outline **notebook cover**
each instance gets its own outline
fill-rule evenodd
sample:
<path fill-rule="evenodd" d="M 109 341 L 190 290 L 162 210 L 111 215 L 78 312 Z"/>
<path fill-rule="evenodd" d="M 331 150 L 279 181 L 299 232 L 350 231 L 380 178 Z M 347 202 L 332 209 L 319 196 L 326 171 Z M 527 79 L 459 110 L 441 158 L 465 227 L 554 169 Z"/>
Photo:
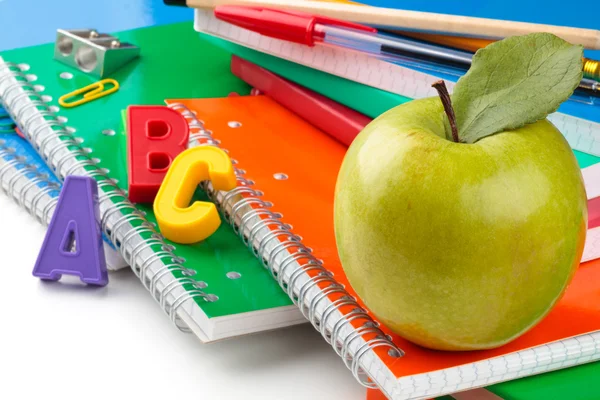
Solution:
<path fill-rule="evenodd" d="M 121 189 L 127 189 L 127 165 L 123 142 L 125 138 L 121 128 L 121 110 L 132 104 L 142 105 L 151 104 L 163 105 L 166 97 L 206 97 L 225 96 L 232 92 L 249 93 L 249 87 L 229 72 L 230 53 L 198 38 L 190 22 L 131 30 L 115 34 L 121 41 L 135 44 L 141 48 L 141 57 L 120 69 L 111 76 L 120 83 L 120 91 L 76 108 L 60 108 L 57 114 L 66 118 L 66 125 L 73 128 L 75 136 L 82 138 L 91 156 L 100 160 L 99 166 L 108 170 L 110 177 L 116 179 Z M 193 279 L 207 283 L 206 292 L 218 296 L 218 301 L 211 302 L 195 299 L 198 305 L 209 318 L 222 317 L 262 310 L 291 306 L 292 302 L 272 279 L 269 274 L 240 241 L 229 225 L 223 223 L 216 233 L 203 242 L 193 245 L 182 245 L 168 242 L 176 247 L 176 255 L 186 260 L 185 266 L 197 272 Z M 0 53 L 5 60 L 29 65 L 28 73 L 33 84 L 40 85 L 50 105 L 58 106 L 58 97 L 98 80 L 93 77 L 53 60 L 54 43 L 13 50 Z M 139 205 L 140 209 L 146 212 L 148 221 L 155 222 L 151 206 Z M 226 272 L 237 271 L 243 278 L 234 280 L 226 278 Z M 72 72 L 74 78 L 67 80 L 59 77 L 62 72 Z M 116 132 L 112 137 L 101 133 L 107 129 Z M 197 200 L 205 199 L 204 195 L 198 191 Z"/>
<path fill-rule="evenodd" d="M 598 398 L 600 391 L 600 386 L 597 379 L 600 374 L 600 362 L 595 362 L 558 371 L 550 372 L 533 377 L 529 377 L 494 385 L 487 387 L 487 390 L 499 396 L 505 400 L 548 400 L 552 399 L 589 400 Z"/>
<path fill-rule="evenodd" d="M 346 150 L 343 145 L 304 122 L 298 121 L 292 113 L 282 108 L 265 96 L 241 97 L 220 99 L 169 100 L 182 103 L 192 110 L 205 122 L 206 128 L 212 130 L 215 138 L 221 141 L 220 147 L 228 150 L 231 157 L 238 160 L 238 165 L 246 171 L 246 176 L 256 182 L 256 188 L 264 192 L 264 198 L 274 203 L 273 210 L 283 214 L 283 221 L 293 226 L 293 232 L 303 237 L 303 243 L 313 249 L 315 256 L 323 260 L 326 267 L 335 274 L 336 279 L 354 295 L 341 267 L 337 254 L 333 228 L 333 205 L 334 189 L 338 171 Z M 424 349 L 394 335 L 394 342 L 407 354 L 399 360 L 385 354 L 378 354 L 394 374 L 399 377 L 429 372 L 479 361 L 590 332 L 600 330 L 600 293 L 597 282 L 600 278 L 600 259 L 581 265 L 566 294 L 553 311 L 536 327 L 515 341 L 498 349 L 469 352 L 441 352 Z M 243 125 L 237 129 L 227 129 L 227 122 L 232 120 L 239 121 Z M 273 178 L 276 173 L 283 173 L 290 177 L 284 181 Z"/>
<path fill-rule="evenodd" d="M 15 127 L 14 123 L 6 111 L 1 107 L 0 108 L 0 135 L 5 134 L 16 133 Z"/>

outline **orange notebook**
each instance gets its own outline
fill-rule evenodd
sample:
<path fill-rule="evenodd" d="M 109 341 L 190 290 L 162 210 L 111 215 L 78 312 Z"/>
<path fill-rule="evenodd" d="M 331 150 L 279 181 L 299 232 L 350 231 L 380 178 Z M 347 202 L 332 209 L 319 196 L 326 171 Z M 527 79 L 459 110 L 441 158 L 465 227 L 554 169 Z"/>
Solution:
<path fill-rule="evenodd" d="M 391 334 L 385 326 L 377 327 L 348 296 L 356 296 L 342 271 L 336 248 L 333 224 L 333 203 L 336 178 L 347 148 L 265 96 L 243 96 L 218 99 L 167 100 L 168 104 L 182 113 L 189 121 L 192 133 L 190 145 L 212 144 L 227 150 L 236 167 L 240 186 L 231 193 L 216 193 L 208 186 L 209 193 L 239 234 L 301 308 L 303 312 L 330 343 L 358 378 L 366 376 L 390 398 L 412 398 L 445 394 L 600 359 L 600 260 L 582 264 L 566 294 L 556 307 L 539 325 L 512 343 L 494 350 L 467 352 L 446 352 L 427 350 Z"/>

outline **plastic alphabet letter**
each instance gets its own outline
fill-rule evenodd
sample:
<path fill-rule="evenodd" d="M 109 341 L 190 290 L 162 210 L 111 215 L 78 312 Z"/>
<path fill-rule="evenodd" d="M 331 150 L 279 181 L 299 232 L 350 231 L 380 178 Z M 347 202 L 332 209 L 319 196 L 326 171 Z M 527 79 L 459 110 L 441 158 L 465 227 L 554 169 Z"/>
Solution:
<path fill-rule="evenodd" d="M 129 200 L 135 203 L 152 203 L 169 168 L 173 159 L 180 153 L 186 149 L 189 138 L 189 129 L 186 120 L 179 112 L 164 106 L 129 106 L 127 111 L 128 159 L 129 185 Z"/>
<path fill-rule="evenodd" d="M 231 161 L 225 152 L 218 148 L 209 146 L 202 146 L 188 149 L 182 153 L 175 159 L 162 184 L 154 202 L 154 211 L 161 233 L 168 239 L 174 242 L 186 244 L 202 241 L 214 233 L 218 228 L 221 221 L 214 203 L 197 201 L 190 205 L 194 192 L 200 182 L 210 179 L 214 189 L 228 191 L 236 187 L 236 178 Z"/>
<path fill-rule="evenodd" d="M 85 283 L 92 285 L 105 286 L 108 282 L 108 277 L 101 231 L 98 203 L 98 189 L 96 181 L 92 178 L 80 176 L 67 176 L 58 200 L 57 206 L 49 226 L 32 274 L 42 279 L 56 281 L 60 279 L 63 274 L 78 276 Z"/>

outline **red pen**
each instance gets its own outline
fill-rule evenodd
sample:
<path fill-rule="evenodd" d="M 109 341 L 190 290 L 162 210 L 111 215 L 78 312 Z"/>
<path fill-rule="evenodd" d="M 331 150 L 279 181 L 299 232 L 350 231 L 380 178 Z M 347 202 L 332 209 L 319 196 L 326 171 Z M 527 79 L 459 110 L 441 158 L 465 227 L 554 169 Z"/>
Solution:
<path fill-rule="evenodd" d="M 436 45 L 428 44 L 410 39 L 378 33 L 376 29 L 372 27 L 350 22 L 298 12 L 272 9 L 260 7 L 234 6 L 217 6 L 214 10 L 214 14 L 218 19 L 269 37 L 310 46 L 321 45 L 333 46 L 369 54 L 375 57 L 389 61 L 397 61 L 402 63 L 457 75 L 462 74 L 471 64 L 472 54 L 464 51 L 451 49 Z"/>
<path fill-rule="evenodd" d="M 376 29 L 371 27 L 326 17 L 316 16 L 300 12 L 278 10 L 260 7 L 234 6 L 216 6 L 213 14 L 219 19 L 263 35 L 287 41 L 313 46 L 325 39 L 325 31 L 327 26 L 334 26 L 372 33 L 377 33 Z"/>

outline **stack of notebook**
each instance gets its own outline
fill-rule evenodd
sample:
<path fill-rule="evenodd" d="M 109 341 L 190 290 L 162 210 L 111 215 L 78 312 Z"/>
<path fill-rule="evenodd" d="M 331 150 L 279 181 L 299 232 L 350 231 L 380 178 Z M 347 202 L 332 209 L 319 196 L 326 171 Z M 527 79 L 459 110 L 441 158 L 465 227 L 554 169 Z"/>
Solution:
<path fill-rule="evenodd" d="M 376 388 L 386 397 L 397 399 L 433 397 L 600 360 L 600 261 L 599 218 L 591 222 L 584 260 L 564 298 L 543 322 L 519 339 L 499 349 L 460 353 L 431 352 L 402 339 L 377 322 L 355 294 L 341 269 L 333 232 L 333 196 L 337 174 L 347 146 L 266 95 L 248 96 L 251 88 L 229 71 L 232 53 L 309 88 L 372 118 L 400 103 L 433 94 L 429 86 L 435 75 L 405 67 L 350 55 L 338 50 L 296 49 L 291 45 L 260 37 L 215 19 L 209 11 L 197 10 L 194 26 L 184 23 L 117 33 L 118 38 L 143 48 L 143 56 L 111 75 L 122 85 L 120 91 L 79 108 L 59 108 L 57 98 L 96 80 L 91 76 L 52 60 L 53 44 L 8 51 L 0 56 L 0 101 L 32 148 L 14 135 L 0 138 L 0 187 L 47 224 L 61 181 L 68 175 L 87 175 L 98 180 L 102 228 L 108 242 L 115 248 L 179 329 L 193 332 L 203 343 L 308 322 L 316 328 L 362 384 Z M 227 151 L 234 164 L 239 187 L 229 192 L 215 191 L 210 184 L 201 184 L 194 199 L 215 201 L 225 222 L 211 238 L 193 245 L 174 244 L 161 236 L 150 204 L 132 204 L 127 198 L 126 134 L 120 117 L 128 105 L 166 104 L 183 115 L 191 131 L 189 146 L 217 146 Z M 569 105 L 551 117 L 567 136 L 585 173 L 590 205 L 599 197 L 598 177 L 600 117 L 590 118 L 585 111 Z M 488 388 L 495 393 L 511 393 L 510 387 L 499 385 Z M 19 151 L 37 151 L 42 158 L 22 158 Z M 165 37 L 178 38 L 163 46 Z"/>
<path fill-rule="evenodd" d="M 70 174 L 94 175 L 99 181 L 104 234 L 121 254 L 169 316 L 181 329 L 193 331 L 201 341 L 206 342 L 306 322 L 300 312 L 239 240 L 231 227 L 224 225 L 210 239 L 195 245 L 181 245 L 166 241 L 157 231 L 151 205 L 132 205 L 126 198 L 127 183 L 125 143 L 125 133 L 122 128 L 121 111 L 131 104 L 164 104 L 164 98 L 182 96 L 225 96 L 232 92 L 248 93 L 250 87 L 228 73 L 230 54 L 198 39 L 188 23 L 130 31 L 119 35 L 121 40 L 134 43 L 144 49 L 143 62 L 129 64 L 112 76 L 120 82 L 121 89 L 115 94 L 88 104 L 84 107 L 61 108 L 57 101 L 61 95 L 94 82 L 96 78 L 52 60 L 53 44 L 37 46 L 4 52 L 0 60 L 0 98 L 26 138 L 38 152 L 59 180 Z M 32 190 L 22 190 L 13 183 L 18 179 L 8 172 L 0 175 L 3 187 L 14 197 L 26 193 L 22 203 L 28 208 L 46 210 Z M 164 36 L 179 37 L 180 41 L 166 49 L 157 44 Z M 0 156 L 0 163 L 6 162 L 6 172 L 12 164 L 10 160 Z M 69 80 L 60 76 L 65 70 L 73 75 Z M 45 89 L 39 94 L 32 89 L 34 84 Z M 190 78 L 197 74 L 205 78 L 196 81 Z M 53 214 L 45 210 L 46 221 Z M 209 65 L 202 61 L 208 57 L 212 60 Z M 31 186 L 21 179 L 22 186 Z M 199 191 L 198 198 L 206 195 Z M 8 61 L 16 60 L 18 65 Z"/>

